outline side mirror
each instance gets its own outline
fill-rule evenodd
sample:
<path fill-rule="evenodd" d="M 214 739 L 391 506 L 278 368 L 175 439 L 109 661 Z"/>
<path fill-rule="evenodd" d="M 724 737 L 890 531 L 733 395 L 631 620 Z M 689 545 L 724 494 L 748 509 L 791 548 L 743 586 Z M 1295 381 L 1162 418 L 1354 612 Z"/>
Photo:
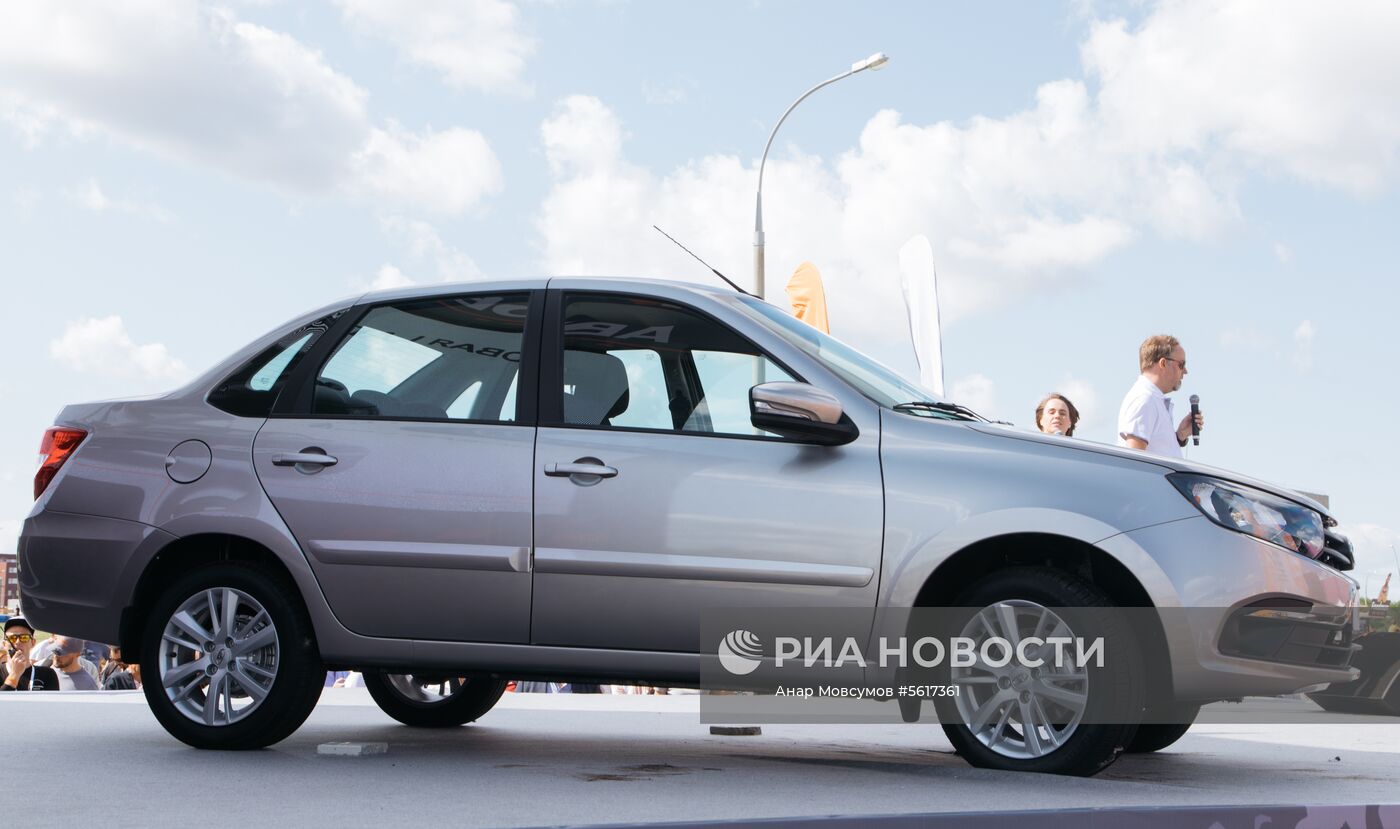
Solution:
<path fill-rule="evenodd" d="M 753 386 L 750 391 L 751 422 L 756 427 L 792 440 L 821 445 L 835 446 L 850 443 L 860 434 L 857 427 L 844 413 L 840 401 L 832 394 L 808 384 L 793 382 L 771 382 Z"/>

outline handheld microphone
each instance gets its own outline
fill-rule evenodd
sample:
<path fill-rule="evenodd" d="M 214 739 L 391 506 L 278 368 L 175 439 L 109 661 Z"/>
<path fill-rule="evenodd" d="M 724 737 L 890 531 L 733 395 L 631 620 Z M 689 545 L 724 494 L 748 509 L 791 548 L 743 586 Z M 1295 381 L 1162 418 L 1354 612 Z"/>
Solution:
<path fill-rule="evenodd" d="M 1191 427 L 1192 441 L 1194 446 L 1199 446 L 1199 429 L 1195 419 L 1199 414 L 1199 395 L 1192 394 L 1189 399 L 1191 406 Z"/>

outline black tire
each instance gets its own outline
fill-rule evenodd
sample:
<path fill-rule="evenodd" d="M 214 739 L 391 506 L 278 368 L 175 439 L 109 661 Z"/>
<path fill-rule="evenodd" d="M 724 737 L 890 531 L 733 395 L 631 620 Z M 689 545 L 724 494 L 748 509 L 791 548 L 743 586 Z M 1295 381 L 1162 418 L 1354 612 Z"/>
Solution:
<path fill-rule="evenodd" d="M 1104 665 L 1087 667 L 1085 715 L 1057 748 L 1033 757 L 1015 757 L 988 747 L 970 729 L 957 708 L 957 697 L 941 697 L 935 700 L 940 722 L 958 754 L 973 766 L 992 769 L 1090 777 L 1113 762 L 1131 741 L 1143 711 L 1146 690 L 1141 655 L 1127 618 L 1100 589 L 1066 572 L 1044 567 L 1014 567 L 992 573 L 967 589 L 956 601 L 949 635 L 954 635 L 980 610 L 1003 602 L 1022 601 L 1057 610 L 1079 637 L 1104 637 Z"/>
<path fill-rule="evenodd" d="M 1201 710 L 1199 706 L 1179 706 L 1171 709 L 1166 716 L 1153 717 L 1149 715 L 1148 720 L 1158 719 L 1163 721 L 1141 723 L 1134 736 L 1125 749 L 1126 754 L 1149 753 L 1161 750 L 1173 744 L 1186 734 Z"/>
<path fill-rule="evenodd" d="M 412 697 L 406 694 L 401 684 L 406 682 L 411 688 L 415 681 L 422 682 L 422 676 L 369 671 L 364 673 L 365 685 L 371 696 L 384 713 L 407 726 L 430 728 L 443 728 L 460 726 L 474 721 L 492 709 L 506 690 L 507 681 L 481 677 L 464 677 L 461 682 L 456 678 L 436 677 L 428 684 L 450 685 L 451 689 L 447 695 L 432 700 Z"/>
<path fill-rule="evenodd" d="M 307 719 L 319 699 L 325 676 L 310 618 L 297 592 L 271 569 L 251 563 L 223 563 L 204 567 L 179 577 L 160 594 L 150 609 L 141 639 L 141 660 L 144 694 L 155 717 L 173 737 L 195 748 L 218 750 L 247 750 L 267 747 L 288 737 Z M 264 659 L 271 652 L 271 663 L 259 663 L 270 679 L 260 702 L 244 689 L 235 691 L 230 683 L 227 702 L 251 706 L 243 716 L 215 726 L 193 720 L 170 696 L 178 693 L 179 682 L 167 693 L 165 670 L 176 671 L 183 656 L 188 662 L 215 655 L 182 648 L 176 654 L 165 650 L 164 632 L 178 608 L 197 597 L 226 588 L 237 591 L 266 610 L 267 624 L 239 615 L 238 622 L 247 626 L 248 637 L 271 627 L 276 638 L 273 647 L 254 650 L 254 657 Z M 208 687 L 191 692 L 191 700 L 209 700 Z M 226 665 L 231 673 L 236 657 L 228 656 Z M 202 672 L 190 674 L 192 686 Z"/>

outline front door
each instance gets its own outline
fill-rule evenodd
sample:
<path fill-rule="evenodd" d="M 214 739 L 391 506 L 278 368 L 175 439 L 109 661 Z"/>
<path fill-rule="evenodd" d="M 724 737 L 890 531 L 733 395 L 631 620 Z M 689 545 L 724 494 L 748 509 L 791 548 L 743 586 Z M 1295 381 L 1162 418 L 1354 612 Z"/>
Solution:
<path fill-rule="evenodd" d="M 556 353 L 541 355 L 555 364 L 541 376 L 562 379 L 557 388 L 541 386 L 541 413 L 552 412 L 558 421 L 540 425 L 534 470 L 536 539 L 532 641 L 539 644 L 699 653 L 701 618 L 731 608 L 851 608 L 852 636 L 867 634 L 877 592 L 883 517 L 877 430 L 843 447 L 819 447 L 790 442 L 752 427 L 747 394 L 756 381 L 798 380 L 722 322 L 681 305 L 622 294 L 563 293 L 548 325 L 557 329 Z"/>
<path fill-rule="evenodd" d="M 255 440 L 254 464 L 267 493 L 305 551 L 334 613 L 351 631 L 368 636 L 518 643 L 528 642 L 530 594 L 531 469 L 534 446 L 533 412 L 518 404 L 516 390 L 533 381 L 525 335 L 529 293 L 484 293 L 382 304 L 367 310 L 314 377 L 314 389 L 301 396 L 303 409 L 270 418 Z"/>

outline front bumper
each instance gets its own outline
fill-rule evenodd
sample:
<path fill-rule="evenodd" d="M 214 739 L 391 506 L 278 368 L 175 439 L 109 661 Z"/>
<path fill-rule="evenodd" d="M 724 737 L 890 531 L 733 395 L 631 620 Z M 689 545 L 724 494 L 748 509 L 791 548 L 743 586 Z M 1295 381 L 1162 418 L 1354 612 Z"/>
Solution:
<path fill-rule="evenodd" d="M 41 630 L 99 642 L 118 643 L 122 609 L 129 604 L 140 574 L 154 555 L 176 537 L 148 525 L 117 519 L 44 510 L 24 520 L 18 546 L 21 602 L 27 619 Z"/>
<path fill-rule="evenodd" d="M 1125 561 L 1146 554 L 1162 569 L 1175 595 L 1152 597 L 1161 614 L 1171 665 L 1174 697 L 1180 701 L 1202 702 L 1248 696 L 1272 696 L 1293 693 L 1310 686 L 1353 680 L 1358 673 L 1347 665 L 1357 598 L 1357 583 L 1336 569 L 1258 539 L 1222 528 L 1201 516 L 1123 533 L 1097 545 Z M 1284 610 L 1284 616 L 1258 612 L 1267 608 Z"/>

